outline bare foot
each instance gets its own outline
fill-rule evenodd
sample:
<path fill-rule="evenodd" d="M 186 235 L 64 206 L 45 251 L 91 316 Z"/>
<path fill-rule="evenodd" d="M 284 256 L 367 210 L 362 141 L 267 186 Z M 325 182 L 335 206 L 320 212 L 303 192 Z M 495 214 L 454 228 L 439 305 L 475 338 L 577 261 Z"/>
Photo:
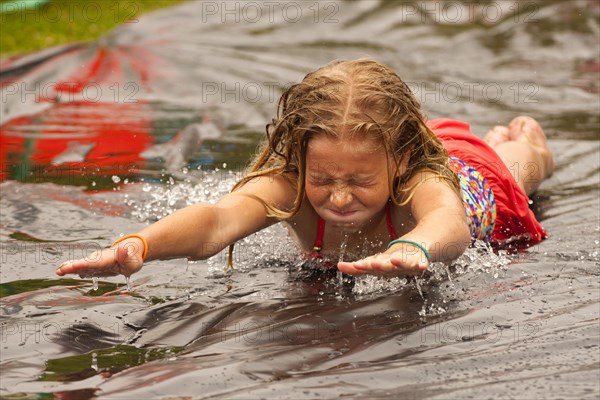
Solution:
<path fill-rule="evenodd" d="M 499 144 L 510 140 L 509 129 L 505 126 L 497 125 L 487 132 L 484 139 L 490 147 L 494 148 L 499 145 Z"/>
<path fill-rule="evenodd" d="M 545 172 L 543 175 L 544 178 L 550 176 L 553 172 L 555 168 L 555 164 L 547 142 L 547 138 L 540 124 L 533 118 L 526 116 L 520 116 L 513 119 L 508 126 L 508 133 L 510 140 L 524 142 L 531 146 L 541 156 L 544 161 Z"/>

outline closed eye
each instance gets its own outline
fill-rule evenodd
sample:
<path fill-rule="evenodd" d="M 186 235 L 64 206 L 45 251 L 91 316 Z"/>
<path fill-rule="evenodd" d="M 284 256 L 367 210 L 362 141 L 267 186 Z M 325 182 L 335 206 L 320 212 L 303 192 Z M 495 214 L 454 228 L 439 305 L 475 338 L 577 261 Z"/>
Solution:
<path fill-rule="evenodd" d="M 374 186 L 372 185 L 376 182 L 372 179 L 353 179 L 349 182 L 351 186 L 367 187 Z"/>
<path fill-rule="evenodd" d="M 310 183 L 316 185 L 327 185 L 333 183 L 334 181 L 332 178 L 323 176 L 314 175 L 310 175 L 309 178 Z"/>

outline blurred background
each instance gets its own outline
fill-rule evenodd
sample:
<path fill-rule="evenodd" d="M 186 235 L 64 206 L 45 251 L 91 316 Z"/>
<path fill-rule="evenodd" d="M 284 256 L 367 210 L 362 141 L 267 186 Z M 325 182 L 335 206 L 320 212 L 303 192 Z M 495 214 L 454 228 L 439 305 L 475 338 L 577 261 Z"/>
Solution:
<path fill-rule="evenodd" d="M 211 169 L 226 162 L 230 169 L 241 169 L 253 151 L 266 123 L 272 118 L 281 89 L 301 79 L 307 72 L 336 58 L 374 57 L 394 67 L 416 94 L 431 118 L 446 116 L 471 122 L 475 134 L 483 135 L 492 125 L 506 123 L 516 114 L 529 114 L 542 121 L 551 138 L 598 139 L 598 45 L 600 4 L 595 0 L 557 1 L 394 1 L 249 2 L 83 1 L 2 1 L 1 69 L 0 80 L 2 87 L 1 179 L 67 181 L 92 189 L 111 188 L 115 182 L 101 177 L 123 174 L 132 180 L 141 175 L 155 176 L 157 171 L 176 172 L 183 167 Z"/>
<path fill-rule="evenodd" d="M 9 399 L 166 398 L 403 398 L 426 399 L 487 398 L 597 399 L 600 393 L 598 310 L 600 295 L 600 2 L 596 0 L 497 0 L 145 1 L 0 0 L 0 397 Z M 328 275 L 303 275 L 296 265 L 302 260 L 279 224 L 236 244 L 234 273 L 224 275 L 226 253 L 204 261 L 170 260 L 152 262 L 126 284 L 121 276 L 94 282 L 76 277 L 57 279 L 53 270 L 63 261 L 84 256 L 184 206 L 202 201 L 214 202 L 238 180 L 275 112 L 277 98 L 283 89 L 330 60 L 369 56 L 391 65 L 409 85 L 430 118 L 447 117 L 468 121 L 477 136 L 524 113 L 542 122 L 558 167 L 533 198 L 531 206 L 551 237 L 534 247 L 494 253 L 484 243 L 470 250 L 451 268 L 436 266 L 429 277 L 415 282 L 361 278 L 345 289 Z"/>

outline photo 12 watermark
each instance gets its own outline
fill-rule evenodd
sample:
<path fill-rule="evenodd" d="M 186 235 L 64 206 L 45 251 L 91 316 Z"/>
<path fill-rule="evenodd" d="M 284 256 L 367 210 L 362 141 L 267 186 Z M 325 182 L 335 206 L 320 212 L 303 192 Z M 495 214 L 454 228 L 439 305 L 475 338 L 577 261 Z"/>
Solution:
<path fill-rule="evenodd" d="M 3 265 L 19 263 L 24 264 L 28 263 L 58 265 L 66 260 L 81 259 L 92 262 L 97 261 L 100 256 L 99 252 L 111 244 L 92 241 L 83 243 L 71 242 L 44 242 L 38 243 L 21 240 L 4 240 L 0 242 L 0 260 Z"/>
<path fill-rule="evenodd" d="M 76 21 L 83 21 L 91 23 L 96 23 L 104 19 L 112 20 L 116 23 L 122 22 L 129 23 L 138 23 L 136 16 L 142 11 L 139 2 L 131 1 L 93 1 L 73 0 L 75 1 L 54 2 L 56 1 L 34 3 L 29 1 L 5 1 L 0 4 L 1 12 L 0 14 L 2 22 L 16 19 L 23 23 L 38 23 L 42 22 L 55 23 L 68 23 Z"/>
<path fill-rule="evenodd" d="M 284 83 L 272 81 L 235 81 L 231 82 L 217 81 L 205 81 L 200 84 L 200 90 L 202 103 L 272 103 L 276 102 L 282 92 L 291 86 L 294 83 Z"/>
<path fill-rule="evenodd" d="M 472 82 L 462 81 L 439 83 L 441 82 L 421 82 L 410 81 L 405 82 L 413 94 L 422 104 L 433 103 L 450 103 L 465 102 L 472 103 L 479 102 L 496 103 L 500 102 L 517 103 L 525 104 L 530 103 L 538 103 L 536 96 L 539 92 L 540 88 L 538 84 L 534 82 Z"/>
<path fill-rule="evenodd" d="M 136 335 L 121 322 L 115 322 L 111 324 L 99 324 L 91 322 L 76 323 L 63 321 L 59 322 L 39 321 L 3 321 L 0 325 L 0 344 L 36 345 L 44 343 L 75 342 L 82 342 L 86 340 L 95 341 L 111 341 L 117 343 L 125 343 L 134 338 Z"/>
<path fill-rule="evenodd" d="M 338 14 L 340 10 L 340 3 L 335 1 L 217 1 L 204 1 L 200 3 L 202 19 L 203 24 L 208 22 L 227 23 L 246 23 L 250 24 L 283 22 L 288 23 L 296 23 L 302 20 L 306 20 L 315 23 L 339 23 Z"/>
<path fill-rule="evenodd" d="M 494 322 L 467 322 L 450 321 L 446 322 L 435 323 L 427 325 L 415 332 L 407 332 L 400 335 L 398 339 L 401 342 L 414 342 L 428 345 L 452 343 L 472 343 L 473 345 L 506 342 L 519 343 L 531 343 L 537 340 L 537 336 L 543 327 L 543 321 L 533 321 L 517 322 L 510 324 L 505 324 Z"/>
<path fill-rule="evenodd" d="M 428 1 L 407 1 L 397 2 L 395 7 L 390 7 L 389 12 L 397 18 L 398 22 L 407 23 L 433 23 L 440 24 L 479 23 L 489 25 L 496 24 L 503 21 L 511 21 L 515 23 L 532 23 L 537 21 L 536 16 L 539 10 L 539 4 L 532 1 L 492 1 L 488 2 L 476 1 L 441 0 L 430 0 Z"/>
<path fill-rule="evenodd" d="M 201 330 L 205 333 L 200 340 L 203 342 L 212 342 L 217 341 L 222 342 L 229 341 L 237 343 L 242 343 L 250 345 L 257 345 L 263 343 L 304 343 L 325 340 L 339 333 L 339 329 L 335 325 L 327 323 L 323 321 L 311 321 L 311 323 L 294 323 L 288 324 L 279 322 L 268 316 L 262 323 L 252 321 L 242 322 L 237 322 L 230 325 L 222 323 L 215 325 L 208 323 L 203 323 L 204 329 Z"/>
<path fill-rule="evenodd" d="M 71 81 L 34 82 L 14 81 L 8 81 L 4 83 L 0 91 L 1 100 L 3 104 L 10 102 L 18 102 L 22 103 L 43 101 L 53 103 L 64 102 L 83 101 L 89 103 L 110 102 L 118 104 L 127 103 L 136 103 L 139 101 L 140 87 L 137 82 L 120 82 L 100 83 L 92 81 L 83 83 L 78 81 Z"/>

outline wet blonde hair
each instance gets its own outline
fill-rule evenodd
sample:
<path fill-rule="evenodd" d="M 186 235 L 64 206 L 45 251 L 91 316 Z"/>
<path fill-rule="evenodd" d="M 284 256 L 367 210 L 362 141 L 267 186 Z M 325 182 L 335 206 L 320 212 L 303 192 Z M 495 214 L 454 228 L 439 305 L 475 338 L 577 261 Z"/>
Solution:
<path fill-rule="evenodd" d="M 302 81 L 286 89 L 278 101 L 277 116 L 266 127 L 266 137 L 251 165 L 247 174 L 235 185 L 234 190 L 255 177 L 276 174 L 284 175 L 297 188 L 295 201 L 291 210 L 281 210 L 257 198 L 265 207 L 269 216 L 284 220 L 293 217 L 298 211 L 305 195 L 306 153 L 309 140 L 316 135 L 326 135 L 333 138 L 342 138 L 368 140 L 381 146 L 392 167 L 388 175 L 390 197 L 395 204 L 402 205 L 409 201 L 416 185 L 408 188 L 406 184 L 416 173 L 427 171 L 446 181 L 458 192 L 459 188 L 458 178 L 449 167 L 447 152 L 435 135 L 425 124 L 425 117 L 417 101 L 406 84 L 391 68 L 368 57 L 355 60 L 335 61 L 306 75 Z M 406 170 L 399 176 L 401 164 L 406 165 Z"/>

